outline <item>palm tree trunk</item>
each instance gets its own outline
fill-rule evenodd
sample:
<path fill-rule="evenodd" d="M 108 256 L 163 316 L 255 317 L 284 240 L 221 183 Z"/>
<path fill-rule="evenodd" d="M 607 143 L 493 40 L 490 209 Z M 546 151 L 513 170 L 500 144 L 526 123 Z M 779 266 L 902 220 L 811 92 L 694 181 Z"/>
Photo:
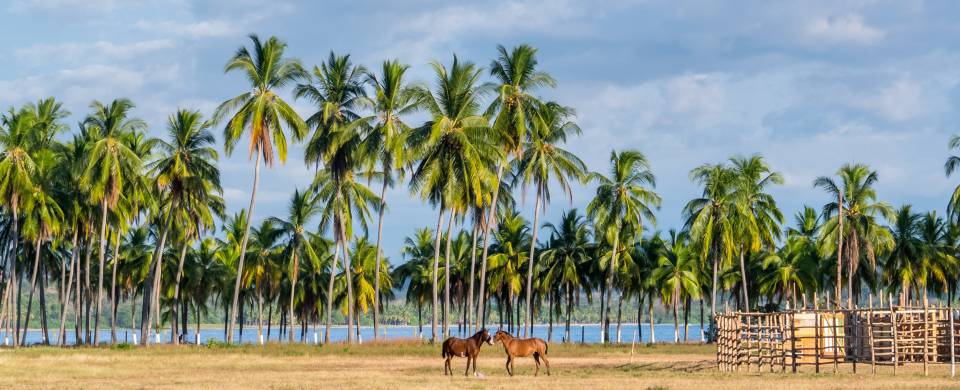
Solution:
<path fill-rule="evenodd" d="M 9 296 L 10 302 L 6 305 L 11 308 L 16 307 L 19 313 L 19 298 L 20 294 L 17 273 L 17 261 L 19 257 L 19 244 L 20 236 L 19 229 L 18 198 L 18 194 L 13 194 L 10 207 L 12 212 L 12 248 L 8 284 L 8 288 L 11 292 Z M 14 327 L 13 348 L 18 346 L 20 328 L 19 317 L 18 312 Z M 14 311 L 8 309 L 8 316 L 13 317 Z"/>
<path fill-rule="evenodd" d="M 636 321 L 637 327 L 637 336 L 638 340 L 642 343 L 642 320 L 643 298 L 641 292 L 637 297 L 637 317 Z"/>
<path fill-rule="evenodd" d="M 553 312 L 554 314 L 553 305 L 553 294 L 548 292 L 548 334 L 547 336 L 548 342 L 552 342 L 553 324 Z M 532 336 L 532 329 L 531 334 Z"/>
<path fill-rule="evenodd" d="M 94 321 L 94 327 L 93 346 L 99 346 L 99 325 L 103 293 L 103 280 L 105 261 L 105 254 L 107 246 L 106 238 L 107 216 L 108 209 L 106 195 L 104 195 L 104 199 L 101 200 L 101 222 L 99 248 L 99 260 L 98 277 L 97 298 Z"/>
<path fill-rule="evenodd" d="M 504 169 L 504 162 L 502 160 L 498 167 L 496 181 L 494 186 L 492 200 L 488 211 L 488 215 L 485 219 L 483 228 L 484 234 L 480 277 L 479 294 L 480 299 L 486 299 L 486 278 L 490 231 L 496 223 L 496 215 L 500 186 Z M 482 328 L 485 315 L 486 304 L 478 304 L 477 325 L 478 329 Z"/>
<path fill-rule="evenodd" d="M 31 284 L 27 308 L 25 316 L 24 325 L 25 332 L 23 332 L 21 344 L 26 345 L 27 330 L 29 329 L 29 323 L 31 312 L 34 293 L 36 289 L 37 274 L 38 274 L 40 259 L 40 253 L 41 241 L 39 237 L 35 241 L 34 263 L 33 266 L 31 280 Z"/>
<path fill-rule="evenodd" d="M 679 295 L 679 280 L 678 285 L 675 287 L 673 295 L 673 313 L 675 329 L 674 336 L 674 344 L 679 343 L 679 321 L 678 317 Z"/>
<path fill-rule="evenodd" d="M 452 209 L 449 215 L 447 225 L 445 255 L 444 297 L 443 310 L 444 314 L 443 319 L 443 330 L 444 338 L 450 337 L 449 320 L 451 312 L 450 311 L 450 258 L 451 252 L 452 230 L 455 212 Z"/>
<path fill-rule="evenodd" d="M 177 307 L 179 304 L 179 297 L 180 285 L 182 277 L 186 254 L 189 247 L 189 239 L 185 237 L 181 250 L 178 263 L 178 269 L 175 280 L 173 301 L 171 306 L 173 322 L 171 337 L 171 342 L 174 346 L 179 344 L 179 335 L 177 323 Z"/>
<path fill-rule="evenodd" d="M 843 191 L 841 190 L 838 195 L 838 230 L 837 238 L 838 242 L 837 257 L 836 282 L 836 296 L 835 307 L 840 308 L 842 296 L 842 262 L 844 234 L 843 227 Z"/>
<path fill-rule="evenodd" d="M 742 286 L 741 287 L 742 295 L 744 306 L 743 310 L 748 311 L 750 310 L 749 296 L 748 289 L 746 271 L 744 256 L 745 248 L 741 245 L 739 256 Z"/>
<path fill-rule="evenodd" d="M 111 279 L 111 344 L 115 344 L 117 339 L 116 330 L 116 312 L 118 304 L 117 301 L 117 269 L 119 261 L 120 231 L 118 230 L 115 235 L 114 240 L 114 250 L 112 259 L 113 259 Z"/>
<path fill-rule="evenodd" d="M 249 236 L 250 224 L 254 211 L 256 195 L 259 182 L 262 151 L 259 147 L 255 152 L 257 156 L 256 159 L 254 173 L 254 178 L 244 232 L 241 243 L 238 265 L 230 313 L 228 333 L 226 343 L 232 343 L 233 339 L 233 328 L 236 322 L 236 318 L 244 263 L 247 245 Z"/>
<path fill-rule="evenodd" d="M 528 337 L 528 328 L 531 335 L 533 328 L 533 312 L 535 306 L 533 300 L 533 273 L 535 258 L 535 250 L 539 225 L 540 208 L 542 195 L 542 189 L 538 187 L 535 202 L 534 219 L 532 229 L 532 237 L 529 252 L 527 272 L 526 298 L 528 309 L 525 313 L 525 319 L 526 325 L 524 328 L 524 337 Z"/>
<path fill-rule="evenodd" d="M 685 300 L 684 309 L 684 328 L 683 341 L 686 342 L 688 341 L 689 327 L 689 316 L 691 299 L 688 295 Z"/>
<path fill-rule="evenodd" d="M 354 313 L 355 309 L 354 304 L 353 283 L 351 274 L 352 270 L 349 251 L 349 240 L 347 236 L 344 220 L 341 218 L 339 221 L 341 227 L 340 232 L 342 242 L 344 273 L 347 290 L 347 343 L 352 343 L 352 332 L 354 328 Z"/>
<path fill-rule="evenodd" d="M 717 297 L 718 275 L 719 263 L 720 259 L 716 254 L 716 244 L 711 244 L 713 251 L 713 268 L 711 290 L 712 288 L 711 305 L 711 315 L 714 316 L 717 314 Z"/>
<path fill-rule="evenodd" d="M 617 321 L 616 326 L 616 336 L 617 334 L 616 340 L 619 344 L 621 341 L 622 314 L 623 296 L 623 289 L 620 289 L 618 297 L 618 307 L 616 321 Z"/>
<path fill-rule="evenodd" d="M 330 265 L 330 269 L 328 283 L 326 309 L 326 319 L 324 339 L 326 344 L 331 342 L 331 333 L 333 306 L 333 294 L 334 282 L 336 277 L 337 265 L 340 255 L 341 248 L 339 240 L 336 240 L 335 249 L 335 253 Z M 284 329 L 282 325 L 280 329 Z"/>
<path fill-rule="evenodd" d="M 143 303 L 141 309 L 141 334 L 140 343 L 144 346 L 148 345 L 150 333 L 152 329 L 153 303 L 153 297 L 156 284 L 154 280 L 160 278 L 160 268 L 167 237 L 172 223 L 172 212 L 168 210 L 161 234 L 159 243 L 156 247 L 152 265 L 153 267 L 147 281 L 144 282 Z"/>
<path fill-rule="evenodd" d="M 464 317 L 464 323 L 467 333 L 470 333 L 470 328 L 471 324 L 470 317 L 474 312 L 474 284 L 475 276 L 476 252 L 479 224 L 474 224 L 472 234 L 471 257 L 467 303 L 467 306 Z M 479 327 L 474 328 L 479 331 Z"/>
<path fill-rule="evenodd" d="M 291 275 L 291 288 L 289 300 L 288 313 L 288 317 L 293 318 L 294 314 L 294 300 L 298 275 L 299 267 L 298 248 L 293 248 L 291 251 L 292 264 Z M 291 331 L 288 336 L 288 342 L 293 345 L 294 342 L 294 337 Z M 269 330 L 268 332 L 268 339 L 269 337 Z"/>
<path fill-rule="evenodd" d="M 614 270 L 617 264 L 619 240 L 619 229 L 615 235 L 613 244 L 610 264 L 608 264 L 606 295 L 605 299 L 601 301 L 601 343 L 609 342 L 609 329 L 604 326 L 604 317 L 608 316 L 608 312 L 611 304 Z"/>
<path fill-rule="evenodd" d="M 655 327 L 655 323 L 653 307 L 654 300 L 652 296 L 648 300 L 648 316 L 650 332 L 650 343 L 656 343 Z"/>
<path fill-rule="evenodd" d="M 41 323 L 42 341 L 44 345 L 49 345 L 49 333 L 47 312 L 46 297 L 45 293 L 47 284 L 47 272 L 45 264 L 41 263 L 40 277 L 39 282 L 39 299 Z"/>
<path fill-rule="evenodd" d="M 258 320 L 257 318 L 258 334 L 257 342 L 260 346 L 264 344 L 263 337 L 263 307 L 262 288 L 259 286 L 257 286 L 257 298 Z"/>
<path fill-rule="evenodd" d="M 432 302 L 433 308 L 431 343 L 436 343 L 438 335 L 439 300 L 438 295 L 438 274 L 440 251 L 440 243 L 442 232 L 442 224 L 444 209 L 442 205 L 440 205 L 437 223 L 436 236 L 434 244 L 434 259 L 432 271 Z"/>
<path fill-rule="evenodd" d="M 388 180 L 383 180 L 380 197 L 381 203 L 378 218 L 378 223 L 376 247 L 376 254 L 374 276 L 374 287 L 373 310 L 372 312 L 374 340 L 377 340 L 379 332 L 380 288 L 380 264 L 382 256 L 381 248 L 382 240 L 383 223 L 386 205 L 386 192 L 388 185 Z"/>
<path fill-rule="evenodd" d="M 564 342 L 571 343 L 571 317 L 573 302 L 573 293 L 572 286 L 568 283 L 566 315 Z"/>
<path fill-rule="evenodd" d="M 78 229 L 74 229 L 72 236 L 72 241 L 70 263 L 70 269 L 65 291 L 63 305 L 61 305 L 60 321 L 58 333 L 58 346 L 66 346 L 65 341 L 66 327 L 65 329 L 66 317 L 66 307 L 70 300 L 71 292 L 73 284 L 73 276 L 77 267 L 77 255 L 78 233 Z M 79 306 L 74 310 L 79 312 Z"/>

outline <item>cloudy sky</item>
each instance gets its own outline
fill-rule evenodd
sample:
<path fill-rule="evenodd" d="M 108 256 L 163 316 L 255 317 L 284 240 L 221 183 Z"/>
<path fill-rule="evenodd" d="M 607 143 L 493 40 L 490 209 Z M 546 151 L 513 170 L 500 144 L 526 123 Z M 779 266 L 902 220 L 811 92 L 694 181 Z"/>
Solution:
<path fill-rule="evenodd" d="M 223 74 L 223 64 L 251 33 L 277 36 L 289 43 L 288 53 L 312 67 L 332 52 L 351 54 L 354 61 L 374 68 L 383 60 L 396 58 L 413 66 L 412 74 L 419 82 L 432 83 L 428 60 L 450 61 L 453 54 L 487 67 L 498 45 L 531 44 L 539 49 L 540 67 L 558 79 L 558 88 L 541 92 L 542 96 L 576 108 L 584 135 L 569 146 L 595 170 L 605 169 L 610 149 L 635 148 L 645 153 L 652 163 L 664 201 L 657 228 L 665 230 L 679 225 L 682 205 L 699 191 L 687 176 L 690 169 L 705 162 L 719 162 L 733 155 L 760 153 L 787 179 L 785 184 L 773 190 L 786 214 L 793 215 L 804 203 L 819 207 L 828 197 L 810 185 L 816 176 L 833 174 L 844 162 L 862 162 L 880 171 L 879 196 L 895 205 L 911 202 L 916 208 L 941 210 L 957 178 L 945 178 L 942 165 L 949 152 L 946 143 L 960 117 L 960 3 L 949 1 L 629 1 L 457 2 L 422 0 L 399 2 L 309 2 L 234 0 L 194 1 L 180 0 L 7 0 L 0 7 L 0 106 L 6 107 L 48 96 L 58 97 L 74 113 L 71 124 L 83 117 L 93 99 L 132 98 L 137 105 L 136 115 L 149 123 L 155 135 L 161 135 L 166 116 L 179 107 L 199 109 L 209 116 L 218 103 L 247 89 L 239 74 Z M 254 216 L 282 215 L 293 188 L 307 186 L 312 174 L 303 166 L 301 149 L 296 147 L 286 165 L 265 171 Z M 385 228 L 387 253 L 396 263 L 403 238 L 417 226 L 433 224 L 435 213 L 402 187 L 389 193 L 390 209 Z M 242 150 L 221 162 L 230 211 L 247 206 L 253 166 Z M 552 219 L 571 204 L 557 195 L 546 216 Z M 590 188 L 576 189 L 572 206 L 582 208 L 590 197 Z M 295 103 L 302 116 L 314 112 L 307 102 Z"/>

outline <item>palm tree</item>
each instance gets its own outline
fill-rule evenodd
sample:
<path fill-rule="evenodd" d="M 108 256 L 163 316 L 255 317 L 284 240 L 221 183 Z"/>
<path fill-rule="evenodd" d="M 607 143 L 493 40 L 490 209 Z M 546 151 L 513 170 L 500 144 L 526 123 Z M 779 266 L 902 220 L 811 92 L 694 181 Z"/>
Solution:
<path fill-rule="evenodd" d="M 311 194 L 295 190 L 288 207 L 288 212 L 286 221 L 275 217 L 269 218 L 282 232 L 287 238 L 286 250 L 291 260 L 289 272 L 291 289 L 289 298 L 288 317 L 292 323 L 294 307 L 294 299 L 297 288 L 297 277 L 300 271 L 299 261 L 301 252 L 305 251 L 310 258 L 316 257 L 311 245 L 305 245 L 308 239 L 307 234 L 307 225 L 320 211 L 316 197 Z M 293 332 L 289 332 L 289 342 L 294 343 Z"/>
<path fill-rule="evenodd" d="M 689 201 L 683 209 L 684 223 L 684 230 L 688 231 L 693 245 L 698 251 L 702 262 L 712 256 L 713 270 L 711 288 L 711 315 L 716 316 L 717 298 L 717 288 L 719 284 L 719 273 L 721 268 L 725 268 L 731 260 L 735 249 L 734 230 L 737 211 L 733 194 L 738 176 L 732 169 L 723 164 L 705 164 L 693 169 L 690 173 L 690 178 L 703 186 L 702 196 Z"/>
<path fill-rule="evenodd" d="M 422 157 L 412 175 L 410 184 L 413 191 L 420 193 L 423 198 L 438 206 L 438 215 L 435 242 L 432 341 L 437 341 L 437 321 L 439 314 L 439 302 L 437 294 L 436 272 L 439 268 L 440 244 L 443 216 L 452 206 L 457 194 L 467 194 L 474 203 L 481 200 L 485 181 L 489 180 L 488 164 L 497 153 L 486 139 L 487 120 L 479 112 L 479 100 L 482 94 L 478 86 L 480 71 L 473 63 L 459 61 L 455 55 L 450 69 L 437 62 L 432 63 L 437 79 L 435 90 L 431 93 L 422 89 L 421 95 L 433 119 L 416 130 L 413 142 Z"/>
<path fill-rule="evenodd" d="M 854 275 L 861 260 L 866 260 L 872 271 L 876 269 L 876 261 L 878 254 L 893 247 L 893 239 L 889 230 L 883 228 L 877 218 L 882 217 L 892 222 L 896 222 L 896 216 L 892 208 L 888 203 L 876 200 L 877 195 L 874 186 L 878 179 L 878 174 L 865 165 L 857 164 L 846 164 L 838 170 L 839 182 L 830 177 L 820 176 L 814 182 L 814 186 L 822 189 L 834 199 L 842 200 L 842 209 L 839 202 L 832 201 L 823 206 L 823 213 L 825 220 L 821 233 L 821 250 L 825 253 L 832 253 L 836 255 L 837 263 L 837 306 L 840 306 L 841 274 L 841 258 L 848 259 L 848 307 L 853 307 L 855 291 Z"/>
<path fill-rule="evenodd" d="M 947 206 L 947 212 L 950 219 L 955 222 L 960 222 L 960 184 L 954 189 Z M 944 165 L 945 173 L 947 177 L 951 176 L 955 170 L 960 167 L 960 156 L 951 155 L 946 161 Z M 960 135 L 952 135 L 948 143 L 948 146 L 951 150 L 960 148 Z"/>
<path fill-rule="evenodd" d="M 544 279 L 546 284 L 566 298 L 566 320 L 564 336 L 564 342 L 570 342 L 571 338 L 570 329 L 571 316 L 575 297 L 579 298 L 581 291 L 590 291 L 587 287 L 586 269 L 589 261 L 591 248 L 589 227 L 583 216 L 578 213 L 577 209 L 572 209 L 563 214 L 559 226 L 549 223 L 543 225 L 550 233 L 549 243 L 541 258 L 544 264 L 546 271 Z"/>
<path fill-rule="evenodd" d="M 576 124 L 569 120 L 573 113 L 571 109 L 552 102 L 538 105 L 531 118 L 532 125 L 530 139 L 516 163 L 516 180 L 522 181 L 525 186 L 532 184 L 535 188 L 535 207 L 529 258 L 527 273 L 526 298 L 528 309 L 525 313 L 524 336 L 533 331 L 533 298 L 532 293 L 535 252 L 541 207 L 545 208 L 550 200 L 549 184 L 551 179 L 556 180 L 562 190 L 572 202 L 571 179 L 582 180 L 587 170 L 585 164 L 574 154 L 558 146 L 558 143 L 566 142 L 568 136 L 579 135 L 581 130 Z"/>
<path fill-rule="evenodd" d="M 332 225 L 332 230 L 337 244 L 329 275 L 327 299 L 327 318 L 325 334 L 325 342 L 330 342 L 330 332 L 332 317 L 334 279 L 336 273 L 336 263 L 342 250 L 346 279 L 348 316 L 347 321 L 348 328 L 347 341 L 352 343 L 353 313 L 353 290 L 348 249 L 349 238 L 353 233 L 352 229 L 356 221 L 365 231 L 371 210 L 377 211 L 381 203 L 379 198 L 363 184 L 356 181 L 356 177 L 351 169 L 333 176 L 329 171 L 322 171 L 317 174 L 311 187 L 312 191 L 316 193 L 317 199 L 325 204 L 320 210 L 321 219 L 320 224 L 321 230 L 325 230 Z"/>
<path fill-rule="evenodd" d="M 128 117 L 135 105 L 128 99 L 116 99 L 107 106 L 95 100 L 91 106 L 94 112 L 84 120 L 84 124 L 98 136 L 90 151 L 90 157 L 81 179 L 81 184 L 89 193 L 91 202 L 98 203 L 101 209 L 99 251 L 99 271 L 95 317 L 94 346 L 99 344 L 99 323 L 102 299 L 103 277 L 107 239 L 107 225 L 108 211 L 116 207 L 124 191 L 124 186 L 129 182 L 128 177 L 133 177 L 140 173 L 142 161 L 122 140 L 137 130 L 145 128 L 146 124 L 141 120 Z"/>
<path fill-rule="evenodd" d="M 674 342 L 678 344 L 680 340 L 679 327 L 679 307 L 683 298 L 688 297 L 696 298 L 700 295 L 698 270 L 699 268 L 697 259 L 694 253 L 690 251 L 686 234 L 671 231 L 669 243 L 662 252 L 658 262 L 658 266 L 653 275 L 653 279 L 657 281 L 663 301 L 672 306 L 675 326 L 675 333 Z"/>
<path fill-rule="evenodd" d="M 504 319 L 504 308 L 509 319 L 508 326 L 512 330 L 515 322 L 519 324 L 519 318 L 513 318 L 513 308 L 519 306 L 519 295 L 522 290 L 524 279 L 522 275 L 522 269 L 529 260 L 523 248 L 529 245 L 531 239 L 529 223 L 515 210 L 510 210 L 500 217 L 501 222 L 495 234 L 495 242 L 491 249 L 493 254 L 490 258 L 490 276 L 489 281 L 492 292 L 498 295 L 498 307 L 501 311 L 500 319 L 501 325 Z M 519 317 L 519 310 L 516 315 Z"/>
<path fill-rule="evenodd" d="M 498 45 L 498 58 L 492 61 L 490 67 L 490 75 L 495 77 L 499 83 L 496 90 L 497 95 L 488 108 L 487 113 L 497 112 L 492 129 L 492 141 L 500 152 L 496 160 L 497 169 L 496 180 L 493 184 L 493 192 L 483 228 L 483 248 L 480 282 L 480 298 L 485 296 L 486 275 L 490 230 L 495 226 L 503 173 L 510 155 L 518 157 L 522 151 L 523 144 L 528 137 L 527 126 L 528 111 L 540 101 L 530 94 L 543 87 L 554 87 L 556 83 L 550 75 L 537 69 L 536 49 L 528 45 L 519 45 L 509 52 L 505 47 Z M 476 327 L 480 327 L 484 317 L 485 305 L 479 304 Z"/>
<path fill-rule="evenodd" d="M 317 106 L 317 111 L 306 120 L 307 126 L 315 128 L 313 135 L 307 143 L 304 158 L 307 164 L 313 164 L 318 169 L 322 160 L 327 160 L 328 167 L 331 159 L 328 155 L 337 153 L 349 139 L 354 137 L 356 127 L 365 123 L 355 110 L 363 104 L 366 94 L 362 84 L 366 69 L 362 66 L 353 66 L 349 55 L 339 56 L 331 52 L 326 63 L 314 67 L 315 83 L 311 82 L 298 84 L 294 91 L 297 99 L 304 98 L 309 100 Z M 311 81 L 308 74 L 306 80 Z"/>
<path fill-rule="evenodd" d="M 589 178 L 598 184 L 596 195 L 587 206 L 587 213 L 594 222 L 597 237 L 612 237 L 612 258 L 608 266 L 606 298 L 601 297 L 601 316 L 608 315 L 614 271 L 617 264 L 617 254 L 619 249 L 621 229 L 631 228 L 638 232 L 643 231 L 643 220 L 656 224 L 651 207 L 660 207 L 661 197 L 652 189 L 655 185 L 655 179 L 645 155 L 636 150 L 626 150 L 619 153 L 612 151 L 610 157 L 610 171 L 608 177 L 598 173 L 591 173 Z M 601 330 L 601 341 L 605 342 L 610 340 L 605 330 Z"/>
<path fill-rule="evenodd" d="M 737 176 L 737 182 L 733 193 L 737 206 L 737 216 L 734 220 L 735 233 L 740 244 L 737 250 L 739 255 L 741 283 L 746 287 L 748 277 L 744 260 L 745 255 L 758 252 L 761 248 L 772 250 L 781 233 L 780 226 L 783 222 L 783 217 L 772 195 L 765 192 L 771 184 L 783 184 L 783 178 L 780 173 L 772 171 L 760 155 L 754 155 L 749 157 L 737 157 L 731 158 L 732 166 Z M 743 288 L 743 303 L 746 310 L 750 310 L 748 288 Z"/>
<path fill-rule="evenodd" d="M 254 53 L 242 46 L 225 66 L 225 72 L 238 71 L 245 73 L 252 89 L 228 100 L 219 105 L 214 115 L 214 122 L 219 123 L 232 112 L 233 116 L 227 121 L 224 131 L 225 151 L 229 156 L 244 132 L 249 132 L 250 143 L 249 150 L 250 158 L 255 154 L 254 179 L 246 224 L 248 229 L 253 213 L 259 179 L 261 159 L 269 168 L 273 164 L 275 156 L 282 163 L 286 162 L 287 148 L 287 137 L 282 128 L 286 127 L 295 142 L 306 137 L 307 126 L 291 106 L 277 95 L 276 91 L 308 75 L 298 61 L 283 57 L 287 45 L 274 36 L 262 43 L 257 35 L 250 35 Z M 237 278 L 233 293 L 227 342 L 232 342 L 240 289 L 240 278 Z M 238 266 L 238 275 L 242 272 L 249 231 L 246 230 L 241 241 Z"/>
<path fill-rule="evenodd" d="M 406 286 L 406 299 L 408 303 L 415 302 L 417 308 L 419 333 L 422 337 L 421 307 L 428 298 L 432 289 L 431 268 L 431 262 L 434 251 L 433 232 L 428 228 L 422 228 L 416 230 L 413 236 L 405 238 L 401 254 L 408 260 L 394 270 L 393 280 L 398 287 Z"/>
<path fill-rule="evenodd" d="M 410 66 L 394 61 L 384 61 L 380 77 L 368 71 L 366 79 L 369 85 L 373 87 L 375 93 L 372 102 L 373 110 L 377 119 L 365 141 L 367 148 L 372 149 L 371 155 L 377 157 L 370 163 L 379 163 L 382 186 L 380 194 L 380 206 L 378 220 L 376 248 L 376 264 L 383 256 L 381 247 L 384 214 L 386 210 L 386 190 L 395 184 L 395 170 L 401 174 L 404 167 L 409 164 L 409 157 L 405 152 L 406 137 L 411 129 L 401 118 L 417 111 L 421 108 L 421 94 L 417 94 L 417 88 L 408 85 L 403 78 Z M 374 289 L 373 316 L 374 340 L 378 337 L 379 332 L 380 290 L 380 269 L 378 266 L 374 273 Z"/>

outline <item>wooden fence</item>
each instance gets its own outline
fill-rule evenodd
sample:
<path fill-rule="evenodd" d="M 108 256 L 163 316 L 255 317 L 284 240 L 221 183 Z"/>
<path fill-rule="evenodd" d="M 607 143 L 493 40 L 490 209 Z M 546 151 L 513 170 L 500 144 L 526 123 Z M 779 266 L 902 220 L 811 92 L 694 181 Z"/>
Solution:
<path fill-rule="evenodd" d="M 745 371 L 796 372 L 803 367 L 812 367 L 817 374 L 824 370 L 839 371 L 841 365 L 852 366 L 852 371 L 856 373 L 859 365 L 869 364 L 871 372 L 875 373 L 878 366 L 890 366 L 896 375 L 898 366 L 909 364 L 922 364 L 925 376 L 931 364 L 950 364 L 951 377 L 956 374 L 957 341 L 960 309 L 941 307 L 909 307 L 891 306 L 884 308 L 822 310 L 802 310 L 767 313 L 749 313 L 735 312 L 716 315 L 717 333 L 717 362 L 719 370 L 727 372 Z"/>

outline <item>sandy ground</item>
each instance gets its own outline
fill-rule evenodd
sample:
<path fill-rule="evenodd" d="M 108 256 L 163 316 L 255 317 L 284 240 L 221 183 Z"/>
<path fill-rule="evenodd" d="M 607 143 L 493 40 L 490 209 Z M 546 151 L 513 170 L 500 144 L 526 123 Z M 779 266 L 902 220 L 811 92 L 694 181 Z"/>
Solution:
<path fill-rule="evenodd" d="M 758 373 L 717 373 L 709 347 L 700 346 L 659 348 L 639 347 L 634 356 L 630 355 L 629 348 L 577 348 L 551 347 L 551 376 L 533 376 L 533 359 L 521 359 L 516 363 L 517 377 L 508 377 L 504 367 L 504 353 L 499 346 L 485 347 L 477 364 L 482 377 L 462 376 L 465 359 L 454 361 L 455 377 L 444 376 L 439 351 L 430 346 L 384 347 L 352 347 L 334 346 L 319 348 L 272 346 L 265 349 L 253 347 L 227 349 L 198 347 L 133 349 L 129 350 L 94 349 L 58 350 L 47 347 L 0 351 L 0 388 L 350 388 L 377 389 L 434 388 L 615 389 L 743 389 L 766 388 L 790 389 L 909 388 L 960 388 L 960 381 L 950 379 L 948 366 L 932 366 L 930 376 L 924 377 L 920 366 L 901 367 L 896 377 L 884 366 L 877 375 L 870 374 L 870 366 L 859 365 L 859 374 L 844 372 L 834 375 L 832 366 L 824 366 L 822 374 Z"/>

